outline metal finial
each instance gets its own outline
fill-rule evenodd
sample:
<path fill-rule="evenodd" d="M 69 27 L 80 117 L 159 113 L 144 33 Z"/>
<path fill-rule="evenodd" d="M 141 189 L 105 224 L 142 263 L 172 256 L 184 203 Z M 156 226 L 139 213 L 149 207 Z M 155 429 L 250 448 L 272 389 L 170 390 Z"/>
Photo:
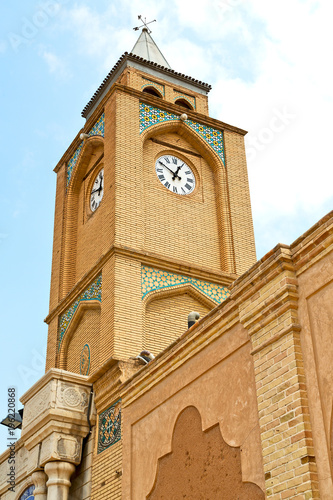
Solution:
<path fill-rule="evenodd" d="M 143 23 L 142 25 L 138 27 L 134 27 L 133 30 L 139 30 L 141 28 L 145 27 L 150 35 L 151 31 L 152 32 L 148 27 L 147 25 L 152 23 L 157 21 L 156 20 L 156 19 L 147 23 L 146 20 L 146 18 L 144 18 L 140 15 L 138 15 L 138 19 Z"/>

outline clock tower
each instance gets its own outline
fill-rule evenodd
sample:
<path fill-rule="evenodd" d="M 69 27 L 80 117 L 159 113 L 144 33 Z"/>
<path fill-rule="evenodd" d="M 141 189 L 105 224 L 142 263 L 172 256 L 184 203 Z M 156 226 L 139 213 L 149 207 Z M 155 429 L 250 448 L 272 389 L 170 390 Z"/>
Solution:
<path fill-rule="evenodd" d="M 228 287 L 235 278 L 249 268 L 256 260 L 244 144 L 245 131 L 210 117 L 208 111 L 209 85 L 172 70 L 145 27 L 131 52 L 123 54 L 104 80 L 82 112 L 86 122 L 55 168 L 57 178 L 50 311 L 46 319 L 49 329 L 46 369 L 54 367 L 90 376 L 111 358 L 125 360 L 146 348 L 156 355 L 187 329 L 187 315 L 193 310 L 205 315 L 228 296 Z"/>

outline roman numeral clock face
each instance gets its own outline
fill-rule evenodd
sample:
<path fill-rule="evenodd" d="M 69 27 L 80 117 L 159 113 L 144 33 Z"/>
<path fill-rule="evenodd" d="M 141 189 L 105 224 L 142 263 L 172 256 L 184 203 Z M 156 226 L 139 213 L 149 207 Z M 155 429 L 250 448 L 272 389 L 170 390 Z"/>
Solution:
<path fill-rule="evenodd" d="M 176 194 L 185 195 L 190 194 L 195 189 L 195 177 L 190 167 L 182 160 L 172 155 L 165 155 L 158 158 L 155 165 L 155 170 L 158 178 L 165 188 Z"/>
<path fill-rule="evenodd" d="M 96 177 L 93 185 L 91 190 L 90 199 L 90 208 L 93 213 L 99 206 L 102 200 L 104 191 L 104 169 L 101 169 Z"/>

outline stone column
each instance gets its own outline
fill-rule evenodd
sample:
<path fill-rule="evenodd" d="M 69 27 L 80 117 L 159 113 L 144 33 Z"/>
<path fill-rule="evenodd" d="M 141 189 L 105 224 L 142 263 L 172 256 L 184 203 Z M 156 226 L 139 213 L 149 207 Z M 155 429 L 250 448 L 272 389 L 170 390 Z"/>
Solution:
<path fill-rule="evenodd" d="M 32 475 L 32 480 L 35 487 L 34 494 L 34 498 L 38 500 L 47 500 L 47 490 L 46 486 L 47 476 L 44 471 L 40 470 L 35 472 Z"/>
<path fill-rule="evenodd" d="M 48 462 L 45 466 L 45 471 L 49 478 L 46 484 L 48 489 L 47 496 L 47 500 L 68 500 L 69 489 L 71 485 L 70 478 L 74 471 L 75 471 L 75 467 L 72 463 L 60 461 L 55 462 Z"/>

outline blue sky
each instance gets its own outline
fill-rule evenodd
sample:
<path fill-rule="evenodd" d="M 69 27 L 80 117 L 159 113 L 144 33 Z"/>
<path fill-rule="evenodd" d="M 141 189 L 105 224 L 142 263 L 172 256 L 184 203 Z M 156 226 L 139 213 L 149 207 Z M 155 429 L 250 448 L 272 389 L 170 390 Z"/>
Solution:
<path fill-rule="evenodd" d="M 18 2 L 3 4 L 0 22 L 0 59 L 2 68 L 0 86 L 2 167 L 0 237 L 1 267 L 1 327 L 2 335 L 0 399 L 0 416 L 6 415 L 7 386 L 15 386 L 19 397 L 43 374 L 47 333 L 43 320 L 48 312 L 56 176 L 53 168 L 84 123 L 81 111 L 106 75 L 124 51 L 131 50 L 139 34 L 132 29 L 138 22 L 138 13 L 158 21 L 152 24 L 153 37 L 173 69 L 211 84 L 210 113 L 212 117 L 250 131 L 246 139 L 251 194 L 258 259 L 280 242 L 289 244 L 333 208 L 331 151 L 332 81 L 329 49 L 333 46 L 330 2 L 314 0 L 202 0 L 196 4 L 189 0 L 105 1 L 41 0 L 37 2 Z M 0 428 L 0 447 L 5 450 L 6 428 Z"/>

